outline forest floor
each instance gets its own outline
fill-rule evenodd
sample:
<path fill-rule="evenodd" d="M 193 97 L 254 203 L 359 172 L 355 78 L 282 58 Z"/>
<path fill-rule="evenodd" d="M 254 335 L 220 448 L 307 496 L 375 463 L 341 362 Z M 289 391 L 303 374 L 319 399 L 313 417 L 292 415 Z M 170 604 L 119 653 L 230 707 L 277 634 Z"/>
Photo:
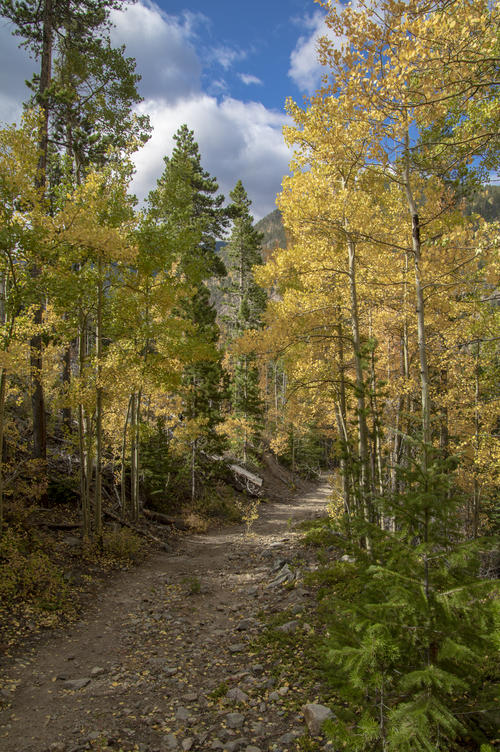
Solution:
<path fill-rule="evenodd" d="M 324 515 L 331 491 L 326 481 L 312 491 L 278 502 L 260 504 L 259 516 L 249 531 L 242 524 L 180 539 L 171 553 L 154 553 L 135 570 L 116 574 L 96 592 L 95 600 L 78 622 L 52 633 L 31 648 L 4 661 L 0 718 L 0 748 L 4 752 L 76 752 L 83 749 L 164 752 L 171 750 L 218 750 L 256 752 L 296 750 L 296 740 L 306 733 L 300 705 L 319 699 L 310 695 L 320 686 L 299 687 L 287 674 L 278 652 L 266 648 L 266 630 L 270 618 L 283 625 L 284 633 L 311 629 L 305 620 L 313 605 L 312 594 L 303 584 L 300 573 L 314 566 L 295 523 Z M 324 749 L 316 742 L 302 749 Z"/>

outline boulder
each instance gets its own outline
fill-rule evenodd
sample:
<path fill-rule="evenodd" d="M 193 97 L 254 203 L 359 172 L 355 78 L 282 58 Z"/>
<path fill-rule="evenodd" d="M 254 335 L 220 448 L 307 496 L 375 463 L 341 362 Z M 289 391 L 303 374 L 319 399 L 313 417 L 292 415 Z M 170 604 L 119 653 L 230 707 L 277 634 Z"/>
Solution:
<path fill-rule="evenodd" d="M 314 703 L 310 703 L 303 706 L 302 710 L 307 727 L 311 736 L 320 736 L 322 727 L 326 720 L 334 717 L 332 711 L 327 707 L 323 705 Z"/>

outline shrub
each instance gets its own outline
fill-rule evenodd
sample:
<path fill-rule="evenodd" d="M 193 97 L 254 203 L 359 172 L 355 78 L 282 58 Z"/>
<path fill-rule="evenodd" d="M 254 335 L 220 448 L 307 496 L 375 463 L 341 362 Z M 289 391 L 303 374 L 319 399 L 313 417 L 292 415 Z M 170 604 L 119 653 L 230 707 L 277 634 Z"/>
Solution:
<path fill-rule="evenodd" d="M 61 571 L 37 545 L 35 541 L 26 535 L 15 531 L 11 528 L 6 528 L 0 540 L 0 602 L 9 603 L 25 601 L 31 603 L 42 610 L 51 611 L 64 607 L 68 597 L 68 589 Z"/>
<path fill-rule="evenodd" d="M 144 555 L 144 542 L 135 532 L 123 526 L 120 530 L 106 531 L 103 537 L 103 545 L 104 551 L 116 559 L 123 561 L 129 561 L 138 562 Z"/>

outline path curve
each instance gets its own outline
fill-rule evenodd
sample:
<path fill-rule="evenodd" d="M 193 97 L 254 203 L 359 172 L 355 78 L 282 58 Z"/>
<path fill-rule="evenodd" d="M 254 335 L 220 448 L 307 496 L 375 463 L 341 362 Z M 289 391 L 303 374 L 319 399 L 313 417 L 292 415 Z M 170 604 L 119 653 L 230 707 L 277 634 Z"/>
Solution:
<path fill-rule="evenodd" d="M 269 699 L 273 683 L 249 653 L 247 642 L 261 629 L 258 614 L 271 607 L 277 610 L 308 595 L 302 588 L 291 591 L 273 583 L 282 561 L 292 557 L 300 539 L 292 523 L 324 514 L 331 490 L 325 481 L 315 491 L 283 503 L 264 503 L 249 535 L 241 525 L 183 539 L 174 553 L 156 554 L 138 569 L 120 574 L 98 594 L 98 600 L 79 621 L 63 632 L 54 633 L 44 645 L 6 667 L 9 688 L 8 703 L 0 712 L 0 749 L 4 752 L 77 752 L 87 749 L 108 749 L 147 752 L 165 752 L 169 750 L 244 750 L 293 749 L 286 740 L 289 725 Z M 222 706 L 214 700 L 213 691 L 222 692 L 225 684 L 244 692 Z"/>

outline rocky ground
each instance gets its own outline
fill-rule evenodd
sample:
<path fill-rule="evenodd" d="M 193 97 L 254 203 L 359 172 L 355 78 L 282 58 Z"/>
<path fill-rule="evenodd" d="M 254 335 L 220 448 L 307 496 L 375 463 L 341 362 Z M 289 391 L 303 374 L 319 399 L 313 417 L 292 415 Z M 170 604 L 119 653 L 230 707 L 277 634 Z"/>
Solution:
<path fill-rule="evenodd" d="M 270 662 L 269 653 L 258 648 L 269 613 L 293 615 L 278 628 L 284 633 L 307 628 L 305 621 L 312 596 L 302 582 L 294 562 L 305 560 L 295 522 L 323 514 L 330 490 L 325 483 L 312 492 L 284 503 L 262 504 L 259 517 L 249 533 L 241 526 L 183 539 L 172 553 L 156 554 L 137 570 L 119 575 L 103 589 L 83 619 L 63 632 L 56 633 L 23 657 L 9 660 L 3 668 L 5 680 L 0 713 L 0 748 L 5 752 L 75 752 L 86 749 L 161 752 L 169 750 L 285 751 L 297 749 L 296 739 L 307 731 L 299 703 L 290 701 L 291 693 L 296 691 L 276 669 L 280 657 Z"/>

